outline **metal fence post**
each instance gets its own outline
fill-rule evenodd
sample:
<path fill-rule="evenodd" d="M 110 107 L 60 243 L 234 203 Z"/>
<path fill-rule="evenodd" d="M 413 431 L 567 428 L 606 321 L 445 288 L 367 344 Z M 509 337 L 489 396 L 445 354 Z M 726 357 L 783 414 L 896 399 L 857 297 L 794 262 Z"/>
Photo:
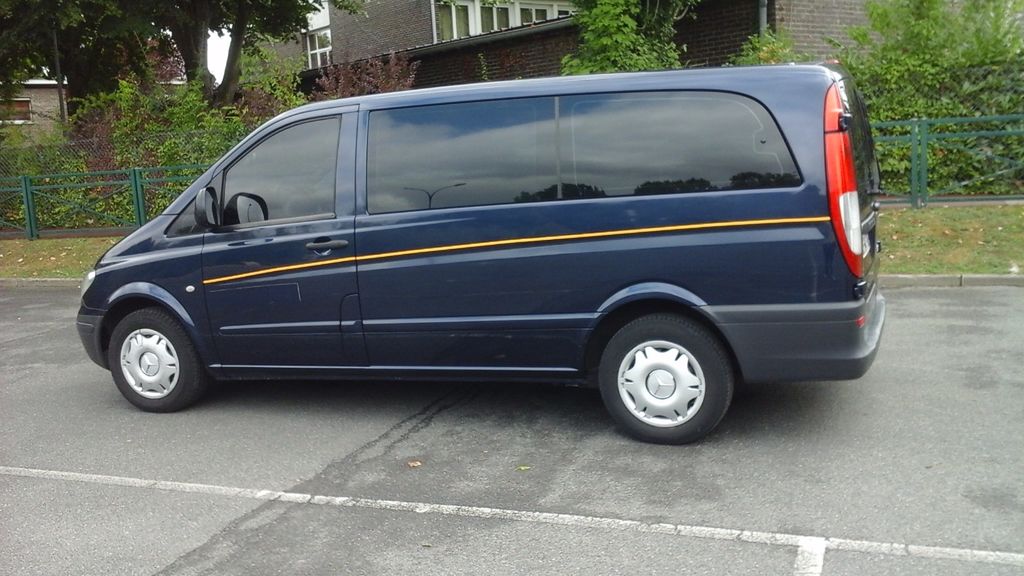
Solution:
<path fill-rule="evenodd" d="M 928 190 L 928 166 L 929 160 L 928 156 L 929 142 L 929 123 L 926 118 L 920 122 L 919 132 L 920 142 L 920 164 L 918 172 L 920 180 L 919 186 L 920 202 L 921 207 L 927 205 L 929 197 Z"/>
<path fill-rule="evenodd" d="M 136 222 L 138 226 L 142 226 L 145 222 L 146 216 L 145 212 L 144 189 L 142 181 L 141 172 L 138 168 L 132 168 L 129 172 L 129 182 L 130 180 L 133 196 L 133 204 Z"/>
<path fill-rule="evenodd" d="M 25 231 L 29 240 L 38 238 L 38 229 L 37 225 L 32 187 L 31 186 L 31 176 L 24 175 L 20 177 L 25 213 Z"/>
<path fill-rule="evenodd" d="M 919 207 L 918 175 L 919 167 L 919 148 L 918 125 L 917 120 L 910 120 L 910 175 L 909 182 L 911 206 L 915 208 Z"/>

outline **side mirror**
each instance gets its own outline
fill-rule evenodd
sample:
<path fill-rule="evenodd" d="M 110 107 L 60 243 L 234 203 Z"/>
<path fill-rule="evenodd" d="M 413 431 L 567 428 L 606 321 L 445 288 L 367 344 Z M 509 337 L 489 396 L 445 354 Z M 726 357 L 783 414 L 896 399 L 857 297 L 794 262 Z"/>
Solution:
<path fill-rule="evenodd" d="M 258 223 L 268 220 L 268 207 L 266 201 L 258 195 L 245 192 L 241 192 L 234 195 L 227 203 L 224 210 L 223 221 L 225 225 L 241 224 L 241 225 Z"/>
<path fill-rule="evenodd" d="M 195 202 L 195 220 L 199 227 L 206 229 L 216 228 L 220 226 L 220 214 L 216 192 L 213 187 L 208 186 L 201 190 L 197 196 Z"/>

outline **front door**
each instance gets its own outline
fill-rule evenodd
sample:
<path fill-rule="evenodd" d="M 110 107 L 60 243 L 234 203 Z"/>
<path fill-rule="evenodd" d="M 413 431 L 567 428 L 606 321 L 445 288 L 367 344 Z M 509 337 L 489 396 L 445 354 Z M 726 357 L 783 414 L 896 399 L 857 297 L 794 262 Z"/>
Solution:
<path fill-rule="evenodd" d="M 210 324 L 222 367 L 228 370 L 256 367 L 313 368 L 361 365 L 366 361 L 362 340 L 354 262 L 353 215 L 354 114 L 314 118 L 289 124 L 255 143 L 224 170 L 217 192 L 221 207 L 221 227 L 205 234 L 203 254 L 203 281 Z"/>

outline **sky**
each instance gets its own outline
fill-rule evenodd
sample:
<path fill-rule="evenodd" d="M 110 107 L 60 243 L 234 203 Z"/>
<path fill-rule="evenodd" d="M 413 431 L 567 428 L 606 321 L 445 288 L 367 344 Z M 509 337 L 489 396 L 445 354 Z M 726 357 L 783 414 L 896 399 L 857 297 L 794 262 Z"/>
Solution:
<path fill-rule="evenodd" d="M 230 41 L 230 36 L 226 35 L 222 37 L 216 34 L 211 32 L 208 39 L 208 69 L 215 77 L 218 83 L 221 81 Z"/>

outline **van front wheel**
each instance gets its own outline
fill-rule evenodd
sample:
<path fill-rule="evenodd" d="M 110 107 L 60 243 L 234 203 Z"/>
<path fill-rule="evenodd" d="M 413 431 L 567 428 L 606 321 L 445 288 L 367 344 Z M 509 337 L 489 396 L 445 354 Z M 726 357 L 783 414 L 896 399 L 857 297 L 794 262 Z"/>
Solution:
<path fill-rule="evenodd" d="M 144 308 L 128 314 L 114 327 L 108 349 L 108 361 L 115 384 L 124 397 L 138 408 L 151 412 L 171 412 L 183 409 L 198 400 L 206 390 L 208 377 L 187 334 L 175 318 L 159 308 Z"/>
<path fill-rule="evenodd" d="M 601 357 L 598 378 L 602 399 L 613 418 L 629 435 L 644 441 L 666 444 L 682 444 L 696 441 L 707 435 L 722 419 L 731 401 L 735 379 L 728 353 L 717 337 L 702 326 L 684 317 L 670 314 L 655 314 L 638 318 L 622 327 L 609 341 Z"/>

